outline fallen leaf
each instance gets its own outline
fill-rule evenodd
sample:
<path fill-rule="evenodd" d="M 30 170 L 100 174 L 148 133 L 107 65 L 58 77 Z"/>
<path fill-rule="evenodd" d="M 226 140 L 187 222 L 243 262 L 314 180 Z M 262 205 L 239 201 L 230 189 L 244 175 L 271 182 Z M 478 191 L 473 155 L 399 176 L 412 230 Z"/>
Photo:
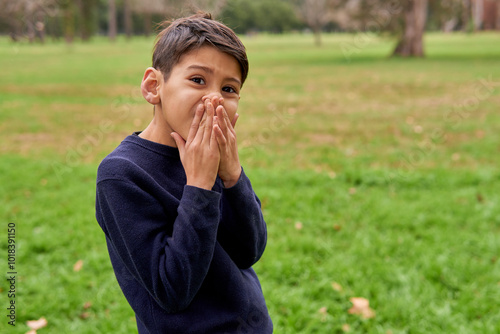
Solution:
<path fill-rule="evenodd" d="M 295 227 L 297 230 L 302 230 L 303 226 L 304 225 L 300 222 L 296 222 Z"/>
<path fill-rule="evenodd" d="M 333 228 L 334 228 L 335 231 L 340 231 L 342 228 L 342 226 L 338 224 L 334 224 Z"/>
<path fill-rule="evenodd" d="M 321 320 L 322 322 L 326 321 L 327 313 L 327 307 L 321 307 L 318 312 L 321 314 Z"/>
<path fill-rule="evenodd" d="M 369 302 L 367 299 L 360 297 L 349 298 L 353 305 L 348 311 L 349 314 L 356 314 L 361 315 L 361 317 L 365 319 L 369 319 L 375 317 L 375 313 L 369 306 Z"/>
<path fill-rule="evenodd" d="M 354 195 L 356 192 L 357 191 L 356 188 L 353 187 L 349 189 L 349 193 L 350 195 Z"/>
<path fill-rule="evenodd" d="M 74 264 L 73 269 L 75 272 L 79 272 L 82 269 L 83 265 L 83 261 L 81 260 L 79 260 Z"/>
<path fill-rule="evenodd" d="M 84 306 L 84 309 L 89 309 L 92 305 L 93 304 L 89 301 L 88 301 L 84 304 L 83 308 Z"/>
<path fill-rule="evenodd" d="M 80 314 L 79 318 L 83 320 L 84 320 L 90 317 L 90 313 L 88 312 L 84 312 Z"/>
<path fill-rule="evenodd" d="M 336 282 L 332 282 L 332 285 L 331 283 L 333 290 L 334 290 L 338 292 L 342 292 L 343 290 L 342 286 L 338 283 Z"/>
<path fill-rule="evenodd" d="M 349 324 L 343 324 L 342 327 L 342 331 L 346 332 L 350 332 L 351 328 Z"/>
<path fill-rule="evenodd" d="M 44 317 L 39 318 L 41 319 L 35 320 L 27 321 L 27 326 L 33 330 L 35 330 L 35 334 L 37 330 L 46 326 L 47 326 L 48 322 L 47 321 Z"/>
<path fill-rule="evenodd" d="M 478 202 L 481 203 L 485 202 L 484 201 L 484 198 L 479 192 L 476 197 Z"/>

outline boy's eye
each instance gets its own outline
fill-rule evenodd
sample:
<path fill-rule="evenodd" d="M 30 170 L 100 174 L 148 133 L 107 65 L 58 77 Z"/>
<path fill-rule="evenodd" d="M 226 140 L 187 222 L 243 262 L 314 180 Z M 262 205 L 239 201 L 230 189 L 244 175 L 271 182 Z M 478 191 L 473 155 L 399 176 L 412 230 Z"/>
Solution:
<path fill-rule="evenodd" d="M 197 77 L 190 79 L 190 80 L 198 84 L 205 84 L 205 80 L 202 78 Z"/>
<path fill-rule="evenodd" d="M 233 87 L 227 86 L 222 89 L 224 92 L 231 93 L 237 93 L 237 92 Z"/>

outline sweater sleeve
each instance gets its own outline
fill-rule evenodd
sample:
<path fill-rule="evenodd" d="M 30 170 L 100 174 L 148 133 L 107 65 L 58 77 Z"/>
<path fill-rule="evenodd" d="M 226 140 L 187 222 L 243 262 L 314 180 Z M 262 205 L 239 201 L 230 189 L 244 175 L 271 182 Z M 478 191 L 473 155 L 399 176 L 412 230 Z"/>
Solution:
<path fill-rule="evenodd" d="M 185 186 L 180 202 L 172 196 L 172 203 L 161 203 L 150 194 L 131 181 L 108 179 L 97 183 L 96 211 L 98 220 L 106 235 L 110 245 L 131 274 L 167 312 L 176 312 L 187 308 L 200 288 L 207 274 L 212 258 L 216 242 L 219 219 L 219 210 L 220 194 L 190 186 Z M 165 211 L 166 206 L 177 207 L 177 216 L 171 217 Z"/>
<path fill-rule="evenodd" d="M 259 260 L 263 253 L 267 242 L 267 228 L 262 214 L 260 201 L 254 192 L 249 179 L 243 170 L 237 184 L 230 188 L 224 188 L 222 191 L 221 207 L 222 217 L 219 227 L 219 242 L 232 259 L 240 269 L 249 268 Z"/>

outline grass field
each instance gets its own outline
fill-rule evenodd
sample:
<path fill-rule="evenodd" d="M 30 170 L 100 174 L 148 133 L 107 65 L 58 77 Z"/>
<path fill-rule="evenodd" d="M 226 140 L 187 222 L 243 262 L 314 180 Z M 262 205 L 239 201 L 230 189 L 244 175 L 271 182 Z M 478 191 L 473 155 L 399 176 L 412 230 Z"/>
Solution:
<path fill-rule="evenodd" d="M 360 35 L 325 35 L 323 48 L 314 48 L 311 36 L 296 35 L 244 37 L 251 63 L 250 76 L 242 92 L 238 130 L 241 160 L 262 202 L 269 233 L 267 251 L 255 268 L 260 278 L 277 333 L 500 333 L 500 191 L 500 140 L 500 34 L 461 35 L 429 34 L 426 39 L 427 59 L 388 59 L 394 41 Z M 0 269 L 7 276 L 7 224 L 16 224 L 16 328 L 7 325 L 9 283 L 1 280 L 2 333 L 27 333 L 26 321 L 45 317 L 49 324 L 37 333 L 135 333 L 135 318 L 119 289 L 110 264 L 103 234 L 94 218 L 95 175 L 98 162 L 127 135 L 148 125 L 153 110 L 143 101 L 138 88 L 145 68 L 150 65 L 151 39 L 138 39 L 109 45 L 105 39 L 69 47 L 59 42 L 38 46 L 12 44 L 6 39 L 0 39 L 0 155 L 0 214 L 2 227 Z M 375 316 L 367 319 L 349 312 L 352 297 L 366 297 Z"/>

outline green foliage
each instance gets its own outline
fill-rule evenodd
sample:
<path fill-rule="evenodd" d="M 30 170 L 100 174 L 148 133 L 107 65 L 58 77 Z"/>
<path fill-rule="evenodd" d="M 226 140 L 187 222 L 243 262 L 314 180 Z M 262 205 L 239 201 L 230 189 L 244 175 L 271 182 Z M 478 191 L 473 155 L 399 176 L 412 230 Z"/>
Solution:
<path fill-rule="evenodd" d="M 289 2 L 281 0 L 276 1 L 254 0 L 236 0 L 229 2 L 220 16 L 222 21 L 238 33 L 245 33 L 259 31 L 264 31 L 276 33 L 280 33 L 303 27 L 296 15 L 292 6 Z"/>

